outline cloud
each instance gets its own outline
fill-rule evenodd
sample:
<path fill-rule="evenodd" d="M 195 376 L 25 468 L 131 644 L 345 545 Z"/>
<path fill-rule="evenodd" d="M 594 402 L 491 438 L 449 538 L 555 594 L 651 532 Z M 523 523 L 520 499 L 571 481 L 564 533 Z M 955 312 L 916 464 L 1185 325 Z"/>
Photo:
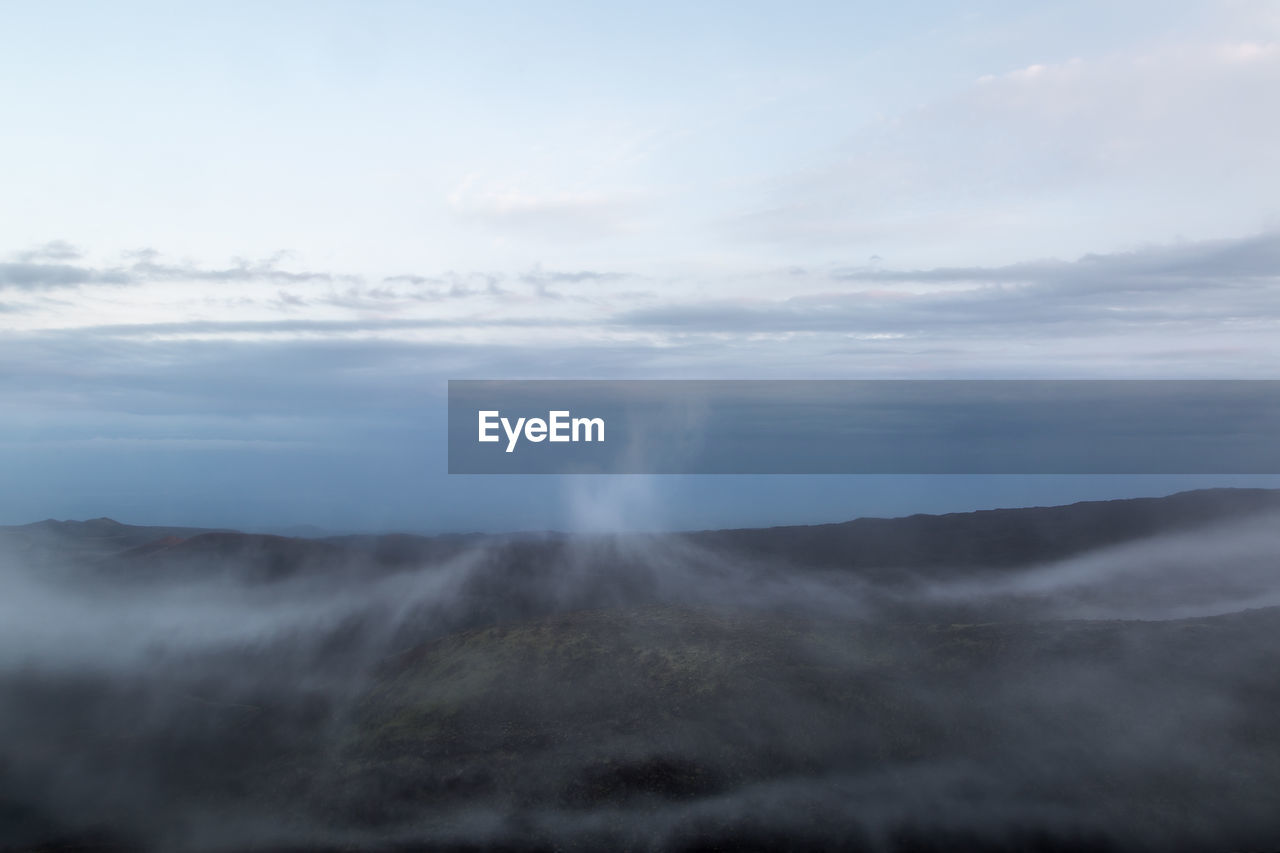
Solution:
<path fill-rule="evenodd" d="M 461 274 L 451 271 L 440 275 L 430 276 L 405 274 L 385 277 L 382 282 L 391 285 L 409 285 L 416 289 L 406 295 L 421 301 L 436 301 L 450 299 L 468 298 L 481 295 L 499 297 L 509 295 L 510 291 L 501 286 L 505 276 L 494 273 L 467 273 Z"/>
<path fill-rule="evenodd" d="M 1280 86 L 1280 42 L 1226 41 L 1200 44 L 1166 44 L 1109 55 L 1040 62 L 1002 73 L 988 74 L 945 96 L 866 123 L 827 161 L 780 179 L 750 208 L 723 219 L 722 230 L 738 240 L 814 246 L 855 243 L 878 250 L 890 241 L 919 245 L 922 240 L 1015 238 L 1039 233 L 1047 245 L 1062 246 L 1074 231 L 1099 236 L 1104 223 L 1123 239 L 1140 239 L 1190 228 L 1209 233 L 1226 219 L 1232 229 L 1256 227 L 1276 212 L 1272 202 L 1280 186 L 1280 112 L 1262 106 Z"/>
<path fill-rule="evenodd" d="M 1246 281 L 1280 276 L 1280 232 L 1266 232 L 1238 239 L 1187 242 L 1165 246 L 1152 246 L 1125 252 L 1086 255 L 1073 262 L 1048 260 L 991 267 L 943 267 L 924 270 L 895 270 L 877 267 L 868 267 L 839 272 L 834 277 L 850 281 L 987 282 L 1041 283 L 1054 282 L 1064 285 L 1107 290 L 1188 287 L 1202 286 L 1209 282 Z"/>
<path fill-rule="evenodd" d="M 559 300 L 573 298 L 554 288 L 581 285 L 604 285 L 633 278 L 629 273 L 587 270 L 566 271 L 535 269 L 514 275 L 491 272 L 476 272 L 462 273 L 451 271 L 436 275 L 404 274 L 382 277 L 380 286 L 371 287 L 355 286 L 314 299 L 312 303 L 355 310 L 400 311 L 415 305 L 477 299 L 506 300 L 507 304 L 517 304 L 532 297 L 536 300 Z M 623 298 L 627 294 L 612 294 Z"/>
<path fill-rule="evenodd" d="M 244 259 L 236 259 L 231 266 L 220 268 L 209 268 L 188 264 L 166 264 L 148 260 L 140 260 L 128 268 L 138 281 L 184 280 L 218 282 L 241 282 L 264 281 L 287 283 L 334 282 L 357 282 L 361 280 L 358 276 L 312 271 L 289 271 L 278 266 L 279 256 L 260 261 L 251 261 Z"/>
<path fill-rule="evenodd" d="M 177 282 L 192 285 L 186 302 L 192 306 L 203 300 L 199 313 L 207 316 L 209 306 L 222 297 L 219 290 L 201 290 L 198 285 L 283 284 L 270 299 L 243 295 L 237 304 L 241 308 L 254 304 L 272 311 L 291 313 L 328 308 L 337 310 L 382 313 L 411 311 L 415 306 L 480 299 L 507 300 L 516 305 L 532 300 L 553 301 L 567 298 L 558 288 L 587 285 L 601 286 L 631 277 L 623 272 L 582 269 L 562 271 L 537 267 L 515 275 L 483 271 L 461 272 L 450 271 L 432 275 L 408 273 L 378 277 L 311 269 L 286 269 L 286 253 L 277 253 L 261 260 L 236 259 L 226 266 L 206 266 L 188 262 L 168 262 L 153 248 L 126 253 L 124 263 L 107 266 L 54 262 L 38 259 L 81 254 L 67 243 L 58 240 L 37 251 L 23 252 L 20 257 L 37 259 L 0 262 L 0 289 L 34 292 L 75 289 L 97 285 L 124 287 Z M 213 320 L 203 330 L 246 331 L 252 327 L 268 333 L 287 328 L 287 323 L 272 327 L 263 321 L 238 320 L 219 326 Z M 342 328 L 342 320 L 330 317 L 298 322 L 297 329 Z M 37 306 L 56 316 L 71 305 L 45 302 Z M 400 328 L 425 327 L 445 324 L 440 319 L 413 321 Z M 182 324 L 166 319 L 156 324 L 155 329 L 174 329 Z M 5 305 L 3 311 L 29 310 L 33 305 Z M 313 285 L 329 286 L 318 290 Z"/>
<path fill-rule="evenodd" d="M 83 257 L 82 252 L 74 245 L 63 240 L 53 240 L 35 248 L 17 253 L 17 260 L 25 262 L 46 261 L 55 261 L 62 262 L 78 260 Z"/>
<path fill-rule="evenodd" d="M 580 190 L 559 190 L 532 192 L 516 186 L 491 183 L 482 185 L 473 175 L 462 183 L 446 198 L 450 207 L 459 217 L 497 229 L 525 233 L 546 238 L 595 239 L 620 233 L 629 227 L 637 211 L 639 196 L 633 193 Z"/>
<path fill-rule="evenodd" d="M 627 325 L 677 328 L 707 332 L 830 331 L 924 335 L 950 330 L 968 335 L 1009 334 L 1000 328 L 1055 326 L 1073 334 L 1094 335 L 1114 327 L 1176 323 L 1203 325 L 1241 320 L 1274 325 L 1280 322 L 1280 233 L 1272 232 L 1243 238 L 1151 247 L 1122 253 L 1086 255 L 1073 262 L 1049 260 L 990 267 L 945 267 L 917 270 L 894 270 L 877 266 L 833 272 L 832 280 L 860 288 L 770 298 L 738 299 L 662 305 L 623 313 L 617 320 Z"/>
<path fill-rule="evenodd" d="M 358 282 L 360 277 L 324 272 L 287 270 L 280 266 L 283 255 L 279 253 L 263 260 L 236 259 L 227 267 L 206 267 L 191 263 L 165 263 L 153 249 L 130 254 L 128 263 L 102 268 L 51 261 L 81 258 L 80 253 L 65 242 L 56 241 L 39 250 L 19 253 L 17 262 L 0 262 L 0 287 L 31 291 L 79 287 L 84 285 L 101 284 L 118 286 L 157 282 L 185 281 L 194 282 L 267 282 L 293 284 L 317 282 Z"/>
<path fill-rule="evenodd" d="M 588 283 L 599 284 L 614 282 L 628 278 L 628 274 L 616 272 L 603 272 L 586 270 L 570 271 L 547 271 L 537 268 L 521 275 L 521 280 L 530 283 L 539 285 Z"/>
<path fill-rule="evenodd" d="M 117 269 L 111 270 L 102 270 L 65 264 L 18 262 L 0 262 L 0 288 L 10 288 L 29 291 L 76 287 L 85 284 L 106 284 L 117 285 L 133 283 L 135 279 L 126 271 Z"/>
<path fill-rule="evenodd" d="M 584 268 L 354 277 L 374 284 L 275 287 L 260 295 L 221 296 L 213 285 L 166 291 L 163 304 L 146 290 L 54 305 L 7 314 L 10 359 L 30 378 L 45 356 L 63 352 L 71 364 L 99 363 L 87 347 L 138 346 L 139 357 L 155 352 L 177 374 L 190 369 L 187 359 L 202 349 L 170 349 L 177 342 L 247 348 L 268 342 L 281 347 L 380 341 L 403 344 L 403 353 L 431 353 L 435 361 L 421 370 L 437 376 L 687 376 L 693 371 L 709 377 L 908 375 L 923 370 L 932 375 L 1094 375 L 1118 365 L 1138 376 L 1171 375 L 1258 376 L 1277 354 L 1280 301 L 1280 231 L 1230 239 L 1155 245 L 1122 252 L 1086 254 L 1074 260 L 1037 260 L 1001 265 L 894 268 L 882 260 L 851 268 L 771 267 L 760 272 L 663 279 L 625 272 Z M 617 289 L 621 281 L 642 281 L 644 288 Z M 389 364 L 419 363 L 401 354 Z"/>

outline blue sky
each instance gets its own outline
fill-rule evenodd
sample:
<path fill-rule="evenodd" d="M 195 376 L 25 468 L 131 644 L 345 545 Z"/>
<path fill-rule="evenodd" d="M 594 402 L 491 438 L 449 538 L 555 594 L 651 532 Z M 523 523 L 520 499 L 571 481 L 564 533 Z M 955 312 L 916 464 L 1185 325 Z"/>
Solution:
<path fill-rule="evenodd" d="M 1276 378 L 1280 317 L 1280 8 L 1265 2 L 779 4 L 356 3 L 95 4 L 0 4 L 0 156 L 5 164 L 0 220 L 0 522 L 108 514 L 132 521 L 432 529 L 564 526 L 611 514 L 679 526 L 812 520 L 1171 490 L 1186 482 L 962 481 L 773 478 L 611 483 L 445 477 L 441 403 L 447 378 L 654 378 L 1163 377 Z"/>

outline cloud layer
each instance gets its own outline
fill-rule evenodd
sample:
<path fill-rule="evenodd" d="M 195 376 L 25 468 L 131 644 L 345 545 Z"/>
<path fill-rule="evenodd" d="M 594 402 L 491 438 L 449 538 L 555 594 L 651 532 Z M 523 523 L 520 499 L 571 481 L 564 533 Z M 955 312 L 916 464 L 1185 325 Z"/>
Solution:
<path fill-rule="evenodd" d="M 1124 252 L 1088 254 L 1073 260 L 1035 260 L 1003 265 L 898 269 L 878 261 L 859 267 L 763 269 L 749 274 L 666 277 L 614 270 L 550 270 L 539 267 L 519 272 L 415 272 L 383 277 L 286 266 L 280 257 L 215 266 L 170 262 L 153 252 L 129 263 L 101 265 L 17 260 L 0 265 L 0 282 L 13 315 L 7 323 L 27 348 L 42 340 L 159 339 L 371 339 L 457 345 L 459 356 L 471 347 L 526 348 L 529 354 L 571 349 L 626 350 L 639 346 L 656 361 L 675 348 L 688 355 L 687 367 L 698 369 L 701 345 L 781 350 L 798 355 L 835 344 L 908 352 L 919 346 L 952 348 L 960 358 L 975 357 L 988 345 L 1035 339 L 1047 346 L 1086 338 L 1100 343 L 1081 356 L 1103 354 L 1107 345 L 1157 354 L 1185 348 L 1257 358 L 1249 375 L 1263 375 L 1271 347 L 1262 343 L 1280 320 L 1280 232 L 1266 232 L 1239 238 L 1148 246 Z M 1020 359 L 1020 372 L 1052 368 L 1056 355 L 1042 361 Z M 527 373 L 532 365 L 521 354 L 508 366 Z M 1221 368 L 1229 374 L 1242 366 L 1226 361 Z M 704 367 L 721 373 L 713 359 Z"/>

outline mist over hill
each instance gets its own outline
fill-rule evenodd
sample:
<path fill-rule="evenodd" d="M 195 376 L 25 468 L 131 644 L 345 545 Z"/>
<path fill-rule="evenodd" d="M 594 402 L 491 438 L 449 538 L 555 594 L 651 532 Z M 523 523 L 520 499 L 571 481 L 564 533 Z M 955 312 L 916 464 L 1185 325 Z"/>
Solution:
<path fill-rule="evenodd" d="M 1280 566 L 1280 491 L 1208 490 L 1156 498 L 795 527 L 674 534 L 287 537 L 195 528 L 147 528 L 101 519 L 0 527 L 0 850 L 222 851 L 519 849 L 1240 850 L 1280 845 Z"/>

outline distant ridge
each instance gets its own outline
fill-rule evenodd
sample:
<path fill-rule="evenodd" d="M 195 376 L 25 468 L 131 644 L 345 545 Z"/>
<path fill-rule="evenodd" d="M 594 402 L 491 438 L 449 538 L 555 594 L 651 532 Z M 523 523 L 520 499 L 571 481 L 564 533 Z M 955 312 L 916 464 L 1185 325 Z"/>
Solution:
<path fill-rule="evenodd" d="M 898 518 L 864 518 L 833 524 L 710 531 L 688 534 L 698 544 L 807 564 L 866 569 L 878 568 L 973 567 L 1002 567 L 1061 558 L 1083 551 L 1270 511 L 1280 511 L 1280 490 L 1220 488 L 1180 492 L 1169 496 L 1080 502 L 1059 506 L 997 509 L 939 515 L 920 514 Z"/>
<path fill-rule="evenodd" d="M 1280 489 L 1209 489 L 1182 492 L 1163 497 L 1080 502 L 1061 506 L 996 509 L 938 515 L 920 514 L 896 518 L 864 518 L 831 524 L 717 530 L 653 535 L 748 559 L 776 561 L 781 565 L 850 569 L 871 575 L 905 569 L 1002 568 L 1058 559 L 1093 549 L 1280 509 Z M 428 536 L 405 534 L 357 535 L 304 538 L 193 527 L 158 527 L 127 525 L 106 517 L 82 521 L 49 520 L 0 529 L 0 543 L 27 553 L 107 560 L 118 566 L 149 567 L 239 564 L 250 576 L 265 580 L 284 578 L 299 571 L 341 568 L 374 572 L 419 566 L 445 559 L 482 544 L 500 550 L 511 565 L 546 566 L 561 560 L 571 543 L 601 538 L 566 534 L 452 534 Z"/>
<path fill-rule="evenodd" d="M 77 556 L 98 557 L 130 550 L 159 540 L 175 538 L 182 539 L 214 531 L 208 528 L 128 525 L 107 517 L 102 517 L 83 521 L 47 519 L 29 524 L 12 526 L 0 526 L 0 544 L 33 555 L 67 554 Z"/>

